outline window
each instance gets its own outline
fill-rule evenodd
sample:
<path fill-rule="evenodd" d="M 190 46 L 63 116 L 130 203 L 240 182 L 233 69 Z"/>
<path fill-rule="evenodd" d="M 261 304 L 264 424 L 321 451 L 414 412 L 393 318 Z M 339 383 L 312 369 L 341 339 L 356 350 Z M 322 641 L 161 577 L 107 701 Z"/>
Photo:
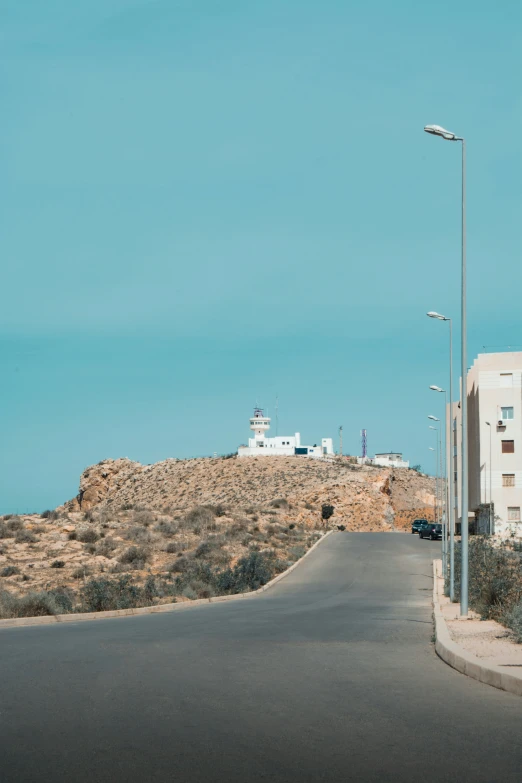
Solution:
<path fill-rule="evenodd" d="M 502 407 L 501 410 L 501 416 L 502 420 L 509 420 L 513 419 L 514 415 L 513 412 L 513 407 Z"/>
<path fill-rule="evenodd" d="M 514 440 L 502 440 L 502 453 L 514 453 L 515 449 L 514 448 Z"/>
<path fill-rule="evenodd" d="M 502 387 L 511 387 L 513 384 L 513 374 L 511 373 L 501 373 L 500 376 L 500 384 L 498 384 Z"/>
<path fill-rule="evenodd" d="M 503 474 L 502 477 L 503 487 L 514 487 L 515 485 L 515 474 Z"/>
<path fill-rule="evenodd" d="M 508 513 L 508 521 L 515 522 L 521 521 L 520 520 L 520 507 L 508 507 L 507 511 Z"/>

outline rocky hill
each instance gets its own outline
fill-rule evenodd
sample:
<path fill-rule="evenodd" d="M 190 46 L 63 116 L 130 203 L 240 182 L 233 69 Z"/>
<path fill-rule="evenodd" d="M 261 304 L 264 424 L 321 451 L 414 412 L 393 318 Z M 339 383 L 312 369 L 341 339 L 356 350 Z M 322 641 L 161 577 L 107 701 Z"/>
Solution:
<path fill-rule="evenodd" d="M 118 509 L 139 506 L 170 512 L 182 512 L 195 506 L 213 504 L 225 505 L 233 514 L 249 507 L 258 507 L 282 497 L 292 505 L 291 521 L 313 523 L 324 502 L 335 506 L 335 523 L 353 530 L 407 529 L 412 518 L 420 515 L 429 517 L 433 516 L 434 488 L 433 479 L 411 470 L 401 469 L 396 470 L 354 465 L 347 458 L 323 462 L 303 457 L 278 457 L 244 458 L 231 457 L 213 459 L 169 460 L 145 466 L 127 459 L 106 460 L 88 468 L 81 477 L 78 496 L 63 507 L 67 512 L 86 511 L 93 508 Z"/>
<path fill-rule="evenodd" d="M 299 558 L 325 529 L 341 527 L 351 531 L 407 531 L 413 517 L 433 518 L 434 480 L 414 471 L 385 469 L 353 465 L 347 458 L 322 461 L 301 457 L 230 458 L 167 460 L 147 467 L 127 459 L 106 460 L 87 469 L 81 477 L 78 496 L 58 508 L 40 515 L 8 516 L 0 519 L 0 615 L 5 617 L 69 611 L 91 611 L 179 600 L 253 589 Z M 324 504 L 333 507 L 333 514 L 327 522 L 321 517 Z"/>

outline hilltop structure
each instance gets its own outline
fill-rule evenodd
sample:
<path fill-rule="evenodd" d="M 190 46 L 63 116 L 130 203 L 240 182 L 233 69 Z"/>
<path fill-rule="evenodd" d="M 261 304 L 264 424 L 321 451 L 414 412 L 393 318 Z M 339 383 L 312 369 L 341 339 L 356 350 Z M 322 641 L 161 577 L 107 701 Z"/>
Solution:
<path fill-rule="evenodd" d="M 292 436 L 277 436 L 268 438 L 264 435 L 270 428 L 271 419 L 265 415 L 262 408 L 254 408 L 254 414 L 250 419 L 250 428 L 254 433 L 254 437 L 249 438 L 248 446 L 239 446 L 238 451 L 238 457 L 255 456 L 286 456 L 299 455 L 317 458 L 323 458 L 334 455 L 333 438 L 322 438 L 321 445 L 306 446 L 301 444 L 300 433 L 296 433 Z"/>

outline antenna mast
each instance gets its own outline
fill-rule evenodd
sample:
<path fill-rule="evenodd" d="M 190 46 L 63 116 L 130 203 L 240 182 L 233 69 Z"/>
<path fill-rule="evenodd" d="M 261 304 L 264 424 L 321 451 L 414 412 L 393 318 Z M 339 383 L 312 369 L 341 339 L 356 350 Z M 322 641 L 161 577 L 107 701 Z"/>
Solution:
<path fill-rule="evenodd" d="M 340 455 L 342 458 L 343 454 L 343 441 L 342 439 L 343 427 L 342 424 L 339 428 L 340 448 Z"/>
<path fill-rule="evenodd" d="M 367 430 L 364 428 L 361 432 L 362 455 L 362 459 L 366 459 L 367 455 Z"/>

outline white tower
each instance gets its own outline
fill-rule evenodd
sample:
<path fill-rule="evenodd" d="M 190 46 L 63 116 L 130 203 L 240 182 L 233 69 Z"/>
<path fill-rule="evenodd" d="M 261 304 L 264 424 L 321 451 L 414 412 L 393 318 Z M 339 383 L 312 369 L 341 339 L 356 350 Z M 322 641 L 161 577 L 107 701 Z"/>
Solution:
<path fill-rule="evenodd" d="M 256 407 L 254 410 L 254 415 L 250 419 L 250 429 L 254 431 L 255 435 L 255 440 L 257 445 L 262 445 L 265 438 L 265 433 L 270 427 L 271 418 L 263 416 L 263 410 Z"/>

